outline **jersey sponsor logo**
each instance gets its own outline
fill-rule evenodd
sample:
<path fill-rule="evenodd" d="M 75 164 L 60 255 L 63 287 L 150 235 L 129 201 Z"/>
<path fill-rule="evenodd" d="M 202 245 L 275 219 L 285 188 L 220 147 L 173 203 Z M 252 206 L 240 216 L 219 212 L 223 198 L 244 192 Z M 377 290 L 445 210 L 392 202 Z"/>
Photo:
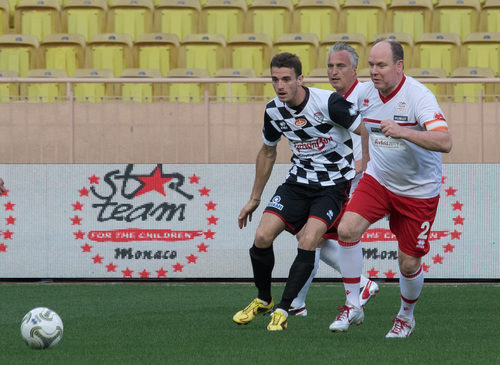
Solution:
<path fill-rule="evenodd" d="M 445 121 L 446 120 L 442 113 L 436 113 L 435 112 L 434 117 L 437 120 L 441 120 Z"/>
<path fill-rule="evenodd" d="M 306 125 L 307 124 L 307 120 L 303 118 L 299 118 L 295 120 L 294 125 L 298 127 L 302 127 Z"/>
<path fill-rule="evenodd" d="M 287 125 L 286 121 L 282 120 L 278 122 L 278 126 L 280 129 L 280 130 L 284 132 L 291 131 L 290 127 Z"/>
<path fill-rule="evenodd" d="M 377 128 L 373 127 L 371 129 L 372 133 L 382 133 L 381 128 Z"/>
<path fill-rule="evenodd" d="M 272 207 L 276 209 L 281 210 L 283 209 L 283 205 L 279 203 L 281 199 L 281 197 L 279 196 L 275 196 L 267 205 L 268 207 Z"/>
<path fill-rule="evenodd" d="M 394 121 L 408 121 L 408 116 L 394 115 Z"/>
<path fill-rule="evenodd" d="M 396 109 L 397 111 L 401 113 L 405 113 L 407 108 L 407 106 L 406 102 L 402 101 L 401 101 L 397 104 Z"/>
<path fill-rule="evenodd" d="M 324 118 L 325 118 L 323 114 L 321 112 L 317 112 L 315 113 L 314 114 L 314 119 L 319 122 L 323 122 Z"/>
<path fill-rule="evenodd" d="M 326 137 L 328 138 L 321 137 L 317 139 L 307 142 L 295 143 L 294 145 L 295 149 L 299 152 L 305 150 L 317 149 L 319 151 L 323 150 L 328 144 L 328 143 L 333 141 L 333 136 Z"/>
<path fill-rule="evenodd" d="M 405 148 L 405 144 L 399 138 L 395 138 L 382 136 L 372 136 L 373 145 L 376 147 L 382 148 L 397 149 L 403 149 Z"/>

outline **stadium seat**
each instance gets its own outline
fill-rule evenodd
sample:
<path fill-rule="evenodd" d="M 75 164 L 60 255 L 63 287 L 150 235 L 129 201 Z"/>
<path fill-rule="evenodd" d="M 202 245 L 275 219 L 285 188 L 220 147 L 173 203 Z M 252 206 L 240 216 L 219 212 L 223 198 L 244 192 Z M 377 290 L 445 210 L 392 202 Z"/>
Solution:
<path fill-rule="evenodd" d="M 324 79 L 328 77 L 327 73 L 328 69 L 329 68 L 323 67 L 325 68 L 316 68 L 310 71 L 307 77 L 307 79 Z M 321 81 L 317 80 L 319 81 L 308 82 L 304 85 L 314 87 L 322 89 L 330 90 L 334 90 L 330 83 L 328 81 Z"/>
<path fill-rule="evenodd" d="M 300 58 L 302 65 L 302 69 L 303 75 L 308 75 L 310 71 L 314 68 L 317 61 L 318 47 L 318 39 L 316 35 L 311 33 L 287 33 L 280 36 L 277 41 L 275 41 L 273 46 L 274 54 L 285 52 L 289 52 L 295 54 Z"/>
<path fill-rule="evenodd" d="M 314 33 L 319 39 L 323 39 L 328 34 L 337 32 L 338 15 L 340 11 L 340 7 L 337 0 L 300 0 L 296 6 L 293 13 L 292 32 L 301 33 Z"/>
<path fill-rule="evenodd" d="M 482 101 L 494 101 L 495 87 L 493 83 L 457 83 L 452 85 L 454 98 L 453 101 L 458 102 L 464 102 L 475 103 L 479 101 L 479 95 L 481 95 Z M 493 70 L 489 68 L 482 68 L 462 67 L 454 70 L 451 76 L 454 78 L 494 78 L 495 74 Z"/>
<path fill-rule="evenodd" d="M 86 62 L 87 68 L 108 68 L 113 69 L 115 77 L 120 76 L 125 68 L 129 68 L 133 65 L 132 46 L 133 43 L 130 34 L 110 33 L 96 34 L 87 44 L 86 53 Z"/>
<path fill-rule="evenodd" d="M 358 67 L 357 73 L 357 77 L 359 78 L 363 78 L 370 79 L 370 69 L 366 67 L 360 68 Z"/>
<path fill-rule="evenodd" d="M 425 86 L 431 90 L 436 97 L 438 101 L 447 101 L 447 95 L 451 92 L 448 89 L 448 84 L 440 83 L 433 83 L 431 79 L 442 78 L 447 78 L 446 71 L 440 68 L 410 68 L 405 70 L 405 74 L 420 80 Z"/>
<path fill-rule="evenodd" d="M 366 39 L 371 39 L 374 34 L 384 32 L 386 19 L 386 5 L 385 0 L 346 0 L 341 10 L 339 18 L 339 24 L 338 28 L 339 32 L 352 33 L 360 33 L 364 35 Z"/>
<path fill-rule="evenodd" d="M 462 66 L 471 67 L 492 68 L 496 76 L 500 76 L 500 33 L 486 33 L 480 32 L 478 33 L 472 33 L 468 35 L 461 48 Z"/>
<path fill-rule="evenodd" d="M 228 65 L 233 68 L 240 69 L 250 68 L 254 70 L 256 74 L 260 75 L 264 69 L 269 68 L 271 58 L 272 42 L 271 36 L 269 34 L 247 33 L 237 34 L 227 43 L 227 51 L 229 59 Z"/>
<path fill-rule="evenodd" d="M 105 31 L 107 9 L 107 4 L 105 0 L 67 0 L 61 11 L 61 20 L 63 32 L 80 34 L 84 35 L 86 41 L 90 40 L 95 34 L 104 33 Z"/>
<path fill-rule="evenodd" d="M 215 89 L 216 101 L 225 102 L 250 102 L 256 94 L 257 85 L 252 83 L 230 83 L 230 85 L 225 82 L 216 82 Z M 256 76 L 255 71 L 251 69 L 246 69 L 224 68 L 216 71 L 213 78 L 255 78 Z"/>
<path fill-rule="evenodd" d="M 423 33 L 419 40 L 415 42 L 414 49 L 414 54 L 413 67 L 426 68 L 441 68 L 445 70 L 448 76 L 449 76 L 454 69 L 458 67 L 460 52 L 460 48 L 461 44 L 459 35 L 451 33 Z"/>
<path fill-rule="evenodd" d="M 213 75 L 217 69 L 224 68 L 226 61 L 226 42 L 224 36 L 217 34 L 188 34 L 185 38 L 180 47 L 179 64 L 182 68 L 193 68 L 204 69 L 208 71 L 210 75 Z"/>
<path fill-rule="evenodd" d="M 102 82 L 95 82 L 87 83 L 81 82 L 72 84 L 74 97 L 76 102 L 82 102 L 99 103 L 108 100 L 116 94 L 114 90 L 115 88 L 115 84 Z M 113 69 L 77 69 L 74 74 L 75 78 L 108 79 L 113 78 Z"/>
<path fill-rule="evenodd" d="M 247 31 L 253 33 L 263 33 L 270 34 L 273 40 L 276 41 L 281 34 L 290 32 L 291 28 L 293 5 L 291 0 L 254 0 L 248 8 L 247 17 Z"/>
<path fill-rule="evenodd" d="M 108 32 L 115 33 L 123 33 L 130 34 L 135 41 L 139 35 L 153 32 L 153 14 L 154 8 L 152 0 L 113 0 L 113 1 L 108 10 L 107 19 Z"/>
<path fill-rule="evenodd" d="M 10 5 L 8 0 L 0 0 L 0 35 L 2 34 L 6 34 L 10 32 L 9 27 L 10 29 Z"/>
<path fill-rule="evenodd" d="M 65 101 L 66 93 L 66 83 L 55 82 L 53 83 L 25 83 L 20 85 L 20 97 L 26 99 L 30 102 L 50 102 Z M 49 78 L 54 79 L 67 77 L 66 71 L 59 69 L 34 69 L 29 71 L 27 77 L 30 78 Z"/>
<path fill-rule="evenodd" d="M 154 32 L 163 33 L 173 33 L 177 35 L 181 41 L 189 34 L 196 34 L 200 32 L 199 24 L 199 20 L 201 8 L 199 0 L 162 0 L 155 6 L 154 23 Z"/>
<path fill-rule="evenodd" d="M 460 35 L 460 40 L 464 41 L 467 35 L 474 32 L 478 32 L 478 26 L 480 7 L 479 0 L 440 0 L 438 4 L 435 7 L 433 13 L 433 32 L 456 33 Z"/>
<path fill-rule="evenodd" d="M 231 40 L 233 36 L 240 33 L 244 33 L 245 29 L 245 22 L 247 7 L 245 0 L 208 0 L 201 10 L 201 33 L 222 34 L 227 40 Z"/>
<path fill-rule="evenodd" d="M 48 69 L 64 69 L 69 77 L 74 74 L 75 69 L 84 67 L 85 47 L 85 37 L 81 34 L 56 33 L 58 34 L 50 34 L 46 36 L 45 40 L 41 42 L 40 47 L 42 58 L 42 65 Z"/>
<path fill-rule="evenodd" d="M 334 43 L 338 42 L 342 42 L 348 44 L 354 48 L 358 54 L 359 58 L 358 63 L 359 67 L 363 67 L 367 65 L 366 46 L 366 39 L 364 35 L 359 33 L 335 33 L 327 35 L 320 43 L 319 47 L 317 60 L 316 67 L 321 68 L 326 67 L 328 60 L 328 54 L 331 47 Z"/>
<path fill-rule="evenodd" d="M 14 18 L 14 32 L 26 35 L 34 35 L 40 40 L 44 39 L 46 35 L 60 32 L 61 26 L 60 18 L 59 14 L 60 10 L 60 5 L 58 0 L 21 0 L 16 7 Z"/>
<path fill-rule="evenodd" d="M 375 34 L 372 39 L 368 46 L 370 50 L 376 40 L 384 38 L 397 41 L 402 45 L 404 53 L 404 60 L 405 68 L 412 67 L 413 57 L 413 48 L 414 44 L 413 39 L 411 35 L 407 33 L 382 33 L 378 34 Z"/>
<path fill-rule="evenodd" d="M 403 33 L 407 33 L 411 35 L 414 42 L 424 33 L 428 33 L 432 31 L 432 23 L 433 5 L 431 0 L 393 0 L 389 6 L 387 12 L 387 32 Z"/>
<path fill-rule="evenodd" d="M 479 31 L 490 32 L 500 32 L 500 0 L 487 0 L 482 7 L 480 12 L 479 25 Z"/>
<path fill-rule="evenodd" d="M 38 67 L 39 63 L 39 43 L 37 38 L 32 35 L 10 34 L 0 35 L 0 70 L 16 71 L 20 77 L 26 77 L 29 70 Z"/>
<path fill-rule="evenodd" d="M 158 96 L 166 96 L 161 94 L 161 84 L 157 83 L 123 83 L 121 86 L 121 90 L 120 94 L 123 101 L 148 102 L 153 102 Z M 161 78 L 161 74 L 159 70 L 153 69 L 131 68 L 133 69 L 125 69 L 120 77 L 124 78 Z"/>
<path fill-rule="evenodd" d="M 266 100 L 270 100 L 277 96 L 276 95 L 276 94 L 271 81 L 271 77 L 270 68 L 265 68 L 260 76 L 262 78 L 263 82 L 261 86 L 262 93 L 261 91 L 260 95 Z"/>
<path fill-rule="evenodd" d="M 0 102 L 4 103 L 18 100 L 19 96 L 19 83 L 0 82 Z M 12 78 L 16 78 L 19 76 L 17 72 L 13 71 L 6 70 L 2 71 L 0 69 L 0 79 Z"/>
<path fill-rule="evenodd" d="M 209 93 L 209 85 L 202 83 L 185 83 L 169 82 L 168 87 L 168 91 L 169 101 L 174 102 L 182 102 L 186 103 L 197 102 L 203 102 L 205 98 L 205 92 Z M 178 68 L 172 70 L 168 73 L 167 78 L 208 78 L 210 76 L 207 70 L 201 69 Z"/>
<path fill-rule="evenodd" d="M 166 76 L 170 70 L 170 69 L 177 68 L 178 56 L 178 50 L 180 45 L 179 40 L 176 34 L 158 33 L 152 33 L 150 34 L 144 34 L 140 35 L 134 45 L 134 50 L 136 55 L 138 67 L 145 69 L 156 69 L 160 71 L 162 76 Z"/>

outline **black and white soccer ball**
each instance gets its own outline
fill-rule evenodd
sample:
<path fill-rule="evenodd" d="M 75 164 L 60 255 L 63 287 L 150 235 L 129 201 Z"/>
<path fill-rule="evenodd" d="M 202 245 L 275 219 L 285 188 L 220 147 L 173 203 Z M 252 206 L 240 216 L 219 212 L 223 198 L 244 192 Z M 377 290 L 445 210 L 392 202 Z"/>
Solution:
<path fill-rule="evenodd" d="M 24 317 L 21 324 L 21 334 L 24 340 L 29 347 L 35 349 L 45 349 L 53 347 L 62 339 L 63 333 L 63 322 L 57 313 L 45 307 L 41 307 L 30 310 Z"/>

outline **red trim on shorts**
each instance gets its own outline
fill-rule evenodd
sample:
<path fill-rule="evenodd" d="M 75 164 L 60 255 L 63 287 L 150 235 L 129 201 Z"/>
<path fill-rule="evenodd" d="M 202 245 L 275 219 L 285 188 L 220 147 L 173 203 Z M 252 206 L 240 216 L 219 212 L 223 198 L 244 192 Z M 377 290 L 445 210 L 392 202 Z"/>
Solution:
<path fill-rule="evenodd" d="M 422 269 L 422 267 L 420 267 L 415 273 L 408 275 L 407 275 L 402 272 L 401 271 L 401 275 L 405 277 L 406 278 L 413 278 L 417 276 L 421 273 Z"/>
<path fill-rule="evenodd" d="M 328 240 L 338 240 L 338 233 L 330 232 L 326 232 L 322 237 L 323 239 Z"/>
<path fill-rule="evenodd" d="M 319 217 L 315 216 L 310 216 L 307 218 L 314 218 L 324 223 L 327 227 L 328 230 L 329 228 L 327 222 L 323 219 Z"/>
<path fill-rule="evenodd" d="M 412 304 L 418 301 L 419 298 L 417 297 L 416 299 L 412 299 L 412 300 L 405 298 L 402 294 L 401 296 L 402 300 L 407 303 L 410 304 Z"/>
<path fill-rule="evenodd" d="M 345 247 L 350 247 L 354 246 L 360 242 L 360 240 L 359 240 L 355 242 L 346 242 L 339 240 L 338 241 L 339 245 Z"/>
<path fill-rule="evenodd" d="M 268 210 L 264 210 L 264 213 L 270 213 L 275 215 L 282 220 L 285 225 L 293 232 L 295 232 L 294 228 L 281 216 L 276 212 L 274 211 Z"/>
<path fill-rule="evenodd" d="M 360 283 L 360 277 L 356 277 L 350 278 L 346 277 L 342 277 L 342 279 L 343 283 L 348 284 L 353 284 Z"/>

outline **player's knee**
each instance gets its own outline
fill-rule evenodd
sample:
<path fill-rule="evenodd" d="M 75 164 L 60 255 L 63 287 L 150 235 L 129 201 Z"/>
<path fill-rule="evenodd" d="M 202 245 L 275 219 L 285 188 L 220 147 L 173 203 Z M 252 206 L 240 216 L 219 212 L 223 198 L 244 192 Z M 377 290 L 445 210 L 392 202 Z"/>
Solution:
<path fill-rule="evenodd" d="M 265 230 L 261 230 L 257 229 L 255 236 L 255 240 L 254 243 L 256 247 L 261 248 L 266 248 L 270 247 L 273 241 L 273 237 L 269 234 L 264 231 Z"/>
<path fill-rule="evenodd" d="M 360 239 L 356 236 L 358 235 L 354 227 L 344 220 L 341 220 L 338 227 L 337 232 L 338 230 L 338 236 L 340 241 L 349 242 L 354 242 Z"/>
<path fill-rule="evenodd" d="M 416 273 L 420 268 L 421 262 L 420 258 L 413 257 L 409 256 L 407 256 L 402 259 L 399 260 L 399 265 L 400 271 L 403 275 L 408 276 L 410 276 Z"/>

